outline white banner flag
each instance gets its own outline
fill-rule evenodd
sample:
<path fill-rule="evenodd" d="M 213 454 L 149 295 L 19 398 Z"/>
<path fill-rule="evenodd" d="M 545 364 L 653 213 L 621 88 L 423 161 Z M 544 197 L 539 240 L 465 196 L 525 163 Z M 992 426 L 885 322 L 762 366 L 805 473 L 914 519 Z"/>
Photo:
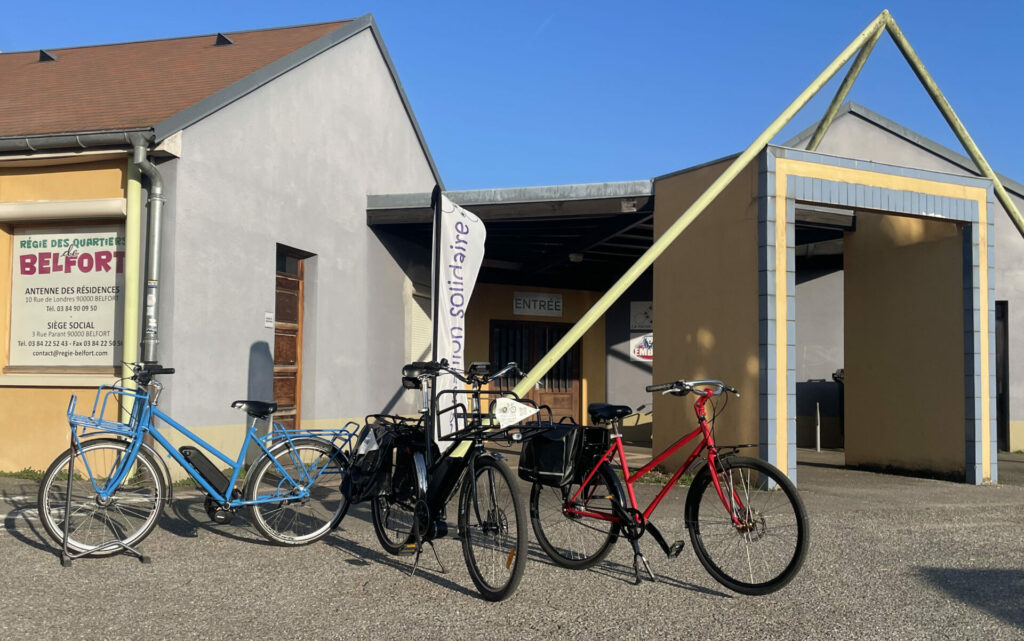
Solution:
<path fill-rule="evenodd" d="M 441 195 L 440 231 L 440 236 L 439 269 L 435 267 L 434 273 L 440 276 L 440 283 L 434 283 L 434 294 L 437 298 L 437 318 L 435 323 L 437 345 L 436 360 L 447 359 L 450 368 L 463 372 L 466 366 L 465 355 L 466 342 L 465 319 L 468 306 L 483 259 L 486 230 L 479 218 Z M 457 430 L 454 412 L 442 414 L 439 423 L 439 433 L 442 437 Z M 437 391 L 454 389 L 461 385 L 452 375 L 444 375 L 437 378 Z M 440 398 L 439 411 L 451 407 L 457 399 L 468 405 L 466 397 L 459 399 L 448 394 Z M 439 447 L 443 452 L 451 443 L 439 442 Z"/>

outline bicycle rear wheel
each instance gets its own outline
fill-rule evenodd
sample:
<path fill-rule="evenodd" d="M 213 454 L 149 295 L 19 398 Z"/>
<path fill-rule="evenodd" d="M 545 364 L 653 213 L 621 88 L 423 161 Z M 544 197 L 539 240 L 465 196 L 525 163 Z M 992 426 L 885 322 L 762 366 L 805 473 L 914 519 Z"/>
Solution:
<path fill-rule="evenodd" d="M 727 511 L 715 488 L 710 467 L 706 465 L 696 476 L 687 496 L 686 507 L 686 522 L 697 559 L 715 579 L 730 589 L 746 595 L 761 595 L 776 591 L 786 585 L 798 573 L 806 554 L 809 538 L 809 526 L 805 508 L 793 483 L 775 467 L 758 459 L 739 457 L 725 457 L 716 460 L 717 478 L 730 507 Z M 740 523 L 734 523 L 733 514 Z"/>
<path fill-rule="evenodd" d="M 574 484 L 564 487 L 551 487 L 533 483 L 530 500 L 530 513 L 533 529 L 540 546 L 557 565 L 572 569 L 585 569 L 597 563 L 607 556 L 618 537 L 619 525 L 616 521 L 569 514 L 565 511 L 581 486 Z M 617 481 L 611 467 L 604 462 L 571 506 L 577 510 L 598 513 L 610 517 L 614 515 L 613 506 L 617 496 Z"/>
<path fill-rule="evenodd" d="M 527 559 L 528 535 L 526 516 L 515 480 L 507 465 L 487 455 L 478 457 L 474 463 L 475 475 L 468 475 L 464 480 L 459 500 L 458 525 L 468 570 L 475 585 L 484 598 L 491 601 L 505 600 L 514 592 L 522 577 Z"/>
<path fill-rule="evenodd" d="M 75 552 L 89 552 L 98 556 L 112 555 L 124 549 L 118 546 L 92 551 L 96 547 L 112 541 L 120 541 L 126 545 L 135 545 L 147 536 L 156 525 L 167 496 L 167 487 L 159 465 L 146 450 L 140 450 L 122 482 L 109 498 L 101 500 L 96 488 L 103 488 L 129 452 L 131 443 L 123 440 L 102 438 L 82 442 L 75 456 L 71 488 L 70 512 L 67 512 L 68 477 L 73 451 L 68 449 L 55 459 L 44 475 L 38 491 L 38 513 L 45 530 L 58 544 L 62 544 L 65 527 L 68 531 L 68 548 Z"/>
<path fill-rule="evenodd" d="M 347 468 L 340 452 L 330 443 L 317 439 L 301 439 L 277 447 L 257 461 L 250 470 L 244 493 L 246 501 L 255 502 L 250 505 L 253 526 L 266 538 L 277 545 L 293 546 L 311 543 L 323 537 L 341 521 L 348 506 L 348 500 L 340 489 L 347 473 Z M 308 490 L 309 496 L 302 498 L 298 496 L 300 486 Z M 282 473 L 281 468 L 290 477 L 291 481 Z"/>

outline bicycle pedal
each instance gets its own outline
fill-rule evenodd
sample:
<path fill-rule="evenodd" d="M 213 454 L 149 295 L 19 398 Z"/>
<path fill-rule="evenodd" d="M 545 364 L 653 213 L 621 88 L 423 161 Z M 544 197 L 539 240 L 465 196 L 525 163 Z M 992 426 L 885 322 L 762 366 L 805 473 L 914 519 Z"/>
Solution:
<path fill-rule="evenodd" d="M 669 547 L 667 555 L 669 559 L 674 559 L 678 557 L 684 549 L 685 545 L 685 540 L 677 540 Z"/>

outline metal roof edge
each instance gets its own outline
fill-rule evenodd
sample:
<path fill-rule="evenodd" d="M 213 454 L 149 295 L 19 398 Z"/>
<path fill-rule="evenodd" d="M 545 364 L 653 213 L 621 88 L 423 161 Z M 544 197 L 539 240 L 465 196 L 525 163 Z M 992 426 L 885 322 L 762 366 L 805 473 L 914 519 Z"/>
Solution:
<path fill-rule="evenodd" d="M 168 117 L 154 126 L 155 138 L 154 142 L 158 144 L 171 135 L 186 128 L 259 88 L 294 68 L 355 35 L 372 24 L 372 17 L 367 14 L 350 21 L 333 31 L 283 57 L 276 60 L 194 104 Z"/>
<path fill-rule="evenodd" d="M 665 174 L 656 177 L 651 180 L 652 184 L 657 181 L 670 178 L 690 172 L 705 168 L 725 161 L 733 160 L 742 154 L 739 153 L 735 153 L 712 160 L 708 161 L 686 168 L 678 170 Z"/>
<path fill-rule="evenodd" d="M 614 198 L 648 197 L 653 195 L 653 182 L 648 180 L 574 184 L 511 188 L 453 191 L 444 193 L 454 202 L 463 206 L 528 203 L 542 201 L 595 200 Z M 413 193 L 411 194 L 368 194 L 367 199 L 367 210 L 417 208 L 429 205 L 430 193 Z"/>
<path fill-rule="evenodd" d="M 367 13 L 346 23 L 338 28 L 286 56 L 278 59 L 195 104 L 169 117 L 155 126 L 155 142 L 157 143 L 199 121 L 322 53 L 356 35 L 366 29 L 370 30 L 385 62 L 436 182 L 443 186 L 440 175 L 398 76 L 392 60 L 389 55 L 372 14 Z"/>

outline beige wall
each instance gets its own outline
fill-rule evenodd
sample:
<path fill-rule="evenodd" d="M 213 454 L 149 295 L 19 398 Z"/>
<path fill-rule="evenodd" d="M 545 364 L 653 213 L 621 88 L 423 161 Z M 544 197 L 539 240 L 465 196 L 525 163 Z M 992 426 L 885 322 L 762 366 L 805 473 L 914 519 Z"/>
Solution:
<path fill-rule="evenodd" d="M 890 465 L 901 468 L 963 473 L 965 469 L 965 440 L 962 251 L 960 223 L 857 212 L 857 231 L 845 233 L 845 366 L 846 464 Z"/>
<path fill-rule="evenodd" d="M 69 428 L 66 411 L 71 395 L 76 393 L 78 397 L 77 413 L 91 414 L 96 388 L 65 388 L 61 387 L 43 388 L 0 387 L 0 442 L 4 443 L 0 449 L 0 471 L 19 471 L 25 468 L 45 470 L 56 457 L 69 446 Z"/>
<path fill-rule="evenodd" d="M 564 290 L 526 286 L 501 285 L 480 283 L 475 287 L 467 315 L 466 324 L 467 337 L 466 362 L 489 361 L 490 320 L 510 320 L 544 322 L 574 323 L 586 313 L 601 296 L 601 292 L 574 290 Z M 605 323 L 602 317 L 586 332 L 580 341 L 581 375 L 581 403 L 584 420 L 587 405 L 592 402 L 604 402 L 606 391 L 605 350 Z M 563 298 L 563 314 L 562 318 L 517 315 L 513 314 L 513 293 L 517 291 L 560 293 Z"/>
<path fill-rule="evenodd" d="M 127 172 L 127 160 L 119 158 L 104 161 L 37 167 L 18 167 L 6 168 L 0 163 L 0 202 L 23 202 L 57 200 L 74 200 L 124 197 Z"/>
<path fill-rule="evenodd" d="M 653 368 L 654 384 L 679 379 L 713 378 L 722 380 L 740 390 L 741 398 L 730 398 L 727 411 L 715 423 L 716 442 L 724 444 L 758 443 L 759 407 L 757 216 L 757 162 L 746 168 L 654 264 L 654 331 L 657 345 Z M 658 238 L 728 165 L 728 161 L 656 181 L 655 234 Z M 696 427 L 691 396 L 682 399 L 656 394 L 654 398 L 653 451 L 659 452 Z M 668 463 L 681 463 L 688 451 Z M 746 450 L 745 454 L 756 455 L 756 450 Z"/>
<path fill-rule="evenodd" d="M 84 376 L 82 385 L 68 386 L 69 375 L 59 376 L 61 387 L 46 385 L 47 375 L 33 376 L 40 384 L 11 386 L 0 383 L 0 456 L 0 471 L 17 471 L 24 468 L 45 469 L 58 454 L 68 447 L 69 429 L 65 413 L 71 393 L 79 395 L 79 412 L 85 404 L 91 409 L 95 393 L 95 376 Z M 125 196 L 127 157 L 93 162 L 80 162 L 47 166 L 9 167 L 0 163 L 0 202 L 9 203 L 18 202 L 120 198 Z M 8 364 L 10 308 L 11 226 L 0 224 L 0 344 L 0 368 Z"/>

